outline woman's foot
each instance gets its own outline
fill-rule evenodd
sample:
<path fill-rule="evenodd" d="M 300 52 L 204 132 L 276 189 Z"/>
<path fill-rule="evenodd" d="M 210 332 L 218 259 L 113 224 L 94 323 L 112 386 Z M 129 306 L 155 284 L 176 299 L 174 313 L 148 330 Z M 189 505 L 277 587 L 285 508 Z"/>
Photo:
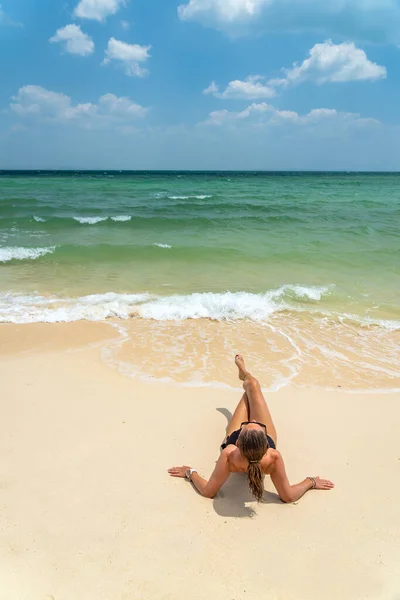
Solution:
<path fill-rule="evenodd" d="M 235 357 L 235 363 L 239 370 L 239 379 L 243 381 L 248 373 L 245 367 L 244 358 L 239 354 L 238 353 Z"/>

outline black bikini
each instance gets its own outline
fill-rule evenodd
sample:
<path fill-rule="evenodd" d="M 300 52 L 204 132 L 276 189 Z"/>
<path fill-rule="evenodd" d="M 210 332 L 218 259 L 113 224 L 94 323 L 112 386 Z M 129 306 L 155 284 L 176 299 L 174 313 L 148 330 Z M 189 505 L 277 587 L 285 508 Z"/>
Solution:
<path fill-rule="evenodd" d="M 221 446 L 222 451 L 225 448 L 229 445 L 236 445 L 238 439 L 241 431 L 241 429 L 235 431 L 228 436 L 225 441 Z M 267 434 L 266 434 L 268 445 L 271 448 L 276 449 L 276 446 L 272 438 Z"/>

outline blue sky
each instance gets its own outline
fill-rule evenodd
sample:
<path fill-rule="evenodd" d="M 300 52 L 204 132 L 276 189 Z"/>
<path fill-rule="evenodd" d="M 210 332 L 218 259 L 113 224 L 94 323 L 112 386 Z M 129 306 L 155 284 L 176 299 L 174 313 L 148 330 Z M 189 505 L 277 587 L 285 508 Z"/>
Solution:
<path fill-rule="evenodd" d="M 239 0 L 66 0 L 0 0 L 0 39 L 2 60 L 0 64 L 0 168 L 165 169 L 286 169 L 396 170 L 400 169 L 399 114 L 400 70 L 400 0 Z"/>

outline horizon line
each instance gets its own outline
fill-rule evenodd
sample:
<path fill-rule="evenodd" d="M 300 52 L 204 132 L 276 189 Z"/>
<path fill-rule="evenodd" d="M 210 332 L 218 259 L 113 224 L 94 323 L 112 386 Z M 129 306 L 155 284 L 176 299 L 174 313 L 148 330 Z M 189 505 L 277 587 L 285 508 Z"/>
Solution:
<path fill-rule="evenodd" d="M 50 172 L 73 173 L 146 173 L 158 173 L 271 173 L 323 173 L 358 174 L 400 174 L 400 170 L 353 170 L 305 169 L 114 169 L 116 168 L 108 169 L 101 168 L 91 169 L 69 168 L 45 168 L 41 169 L 33 168 L 16 168 L 0 169 L 0 174 L 9 173 L 43 173 Z"/>

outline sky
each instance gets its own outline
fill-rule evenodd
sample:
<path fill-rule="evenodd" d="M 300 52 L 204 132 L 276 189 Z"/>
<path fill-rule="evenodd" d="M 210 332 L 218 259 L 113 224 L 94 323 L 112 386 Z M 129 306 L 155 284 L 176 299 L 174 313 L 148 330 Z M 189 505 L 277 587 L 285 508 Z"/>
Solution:
<path fill-rule="evenodd" d="M 235 170 L 400 170 L 400 0 L 191 0 L 0 0 L 0 169 L 154 169 Z"/>

